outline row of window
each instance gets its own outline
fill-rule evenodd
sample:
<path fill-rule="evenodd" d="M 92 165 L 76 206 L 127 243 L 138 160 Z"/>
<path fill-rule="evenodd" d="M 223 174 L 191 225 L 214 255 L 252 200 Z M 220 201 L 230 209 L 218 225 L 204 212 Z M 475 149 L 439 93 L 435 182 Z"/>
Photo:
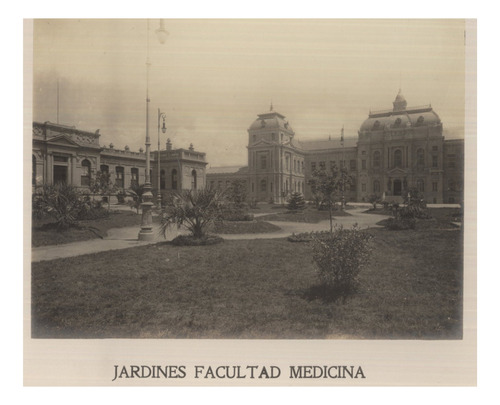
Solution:
<path fill-rule="evenodd" d="M 317 162 L 311 162 L 311 171 L 313 171 L 319 168 L 319 170 L 326 170 L 326 162 L 321 160 L 317 166 Z M 338 166 L 337 165 L 336 161 L 330 161 L 329 166 L 330 170 L 331 169 L 335 167 L 338 167 L 342 168 L 345 167 L 347 161 L 343 160 L 340 160 Z M 354 171 L 355 169 L 356 171 L 356 160 L 353 159 L 349 161 L 349 169 Z"/>

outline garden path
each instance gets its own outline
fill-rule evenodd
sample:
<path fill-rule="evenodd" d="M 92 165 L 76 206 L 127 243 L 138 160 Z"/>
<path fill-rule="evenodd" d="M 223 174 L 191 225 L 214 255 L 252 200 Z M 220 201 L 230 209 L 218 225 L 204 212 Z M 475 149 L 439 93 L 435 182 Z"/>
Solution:
<path fill-rule="evenodd" d="M 139 226 L 119 228 L 113 228 L 108 231 L 108 236 L 103 239 L 96 239 L 65 244 L 39 247 L 31 249 L 31 261 L 35 262 L 82 255 L 96 253 L 103 251 L 122 249 L 150 244 L 172 239 L 183 232 L 182 231 L 170 230 L 164 239 L 158 232 L 157 224 L 153 229 L 156 237 L 153 241 L 137 241 Z M 279 221 L 268 221 L 282 229 L 272 233 L 250 234 L 228 234 L 222 235 L 225 240 L 284 238 L 294 233 L 320 231 L 329 230 L 329 220 L 313 223 L 303 223 Z M 362 213 L 366 210 L 366 207 L 360 207 L 349 210 L 350 216 L 336 217 L 334 222 L 348 228 L 356 223 L 362 228 L 377 227 L 376 223 L 388 217 L 387 216 Z"/>

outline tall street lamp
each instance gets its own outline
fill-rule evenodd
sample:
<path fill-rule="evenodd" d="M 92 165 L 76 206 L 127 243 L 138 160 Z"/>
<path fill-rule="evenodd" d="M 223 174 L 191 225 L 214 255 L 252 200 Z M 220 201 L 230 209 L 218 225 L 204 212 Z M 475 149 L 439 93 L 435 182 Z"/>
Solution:
<path fill-rule="evenodd" d="M 165 123 L 166 117 L 165 113 L 161 112 L 159 108 L 158 109 L 158 146 L 157 165 L 157 169 L 158 191 L 158 197 L 157 195 L 158 203 L 158 208 L 161 209 L 161 198 L 162 200 L 161 191 L 161 180 L 160 159 L 160 122 L 162 118 L 163 120 L 163 124 L 161 128 L 162 133 L 166 133 L 166 129 Z"/>
<path fill-rule="evenodd" d="M 154 237 L 152 221 L 152 212 L 153 200 L 150 171 L 150 148 L 151 144 L 149 134 L 149 70 L 151 64 L 149 58 L 149 18 L 147 21 L 147 47 L 146 70 L 146 137 L 145 141 L 146 151 L 146 170 L 144 190 L 142 196 L 142 202 L 141 206 L 142 210 L 142 214 L 141 229 L 138 236 L 138 240 L 149 241 L 154 240 Z M 160 20 L 160 28 L 156 32 L 159 42 L 163 44 L 168 36 L 168 32 L 164 28 L 163 20 Z"/>

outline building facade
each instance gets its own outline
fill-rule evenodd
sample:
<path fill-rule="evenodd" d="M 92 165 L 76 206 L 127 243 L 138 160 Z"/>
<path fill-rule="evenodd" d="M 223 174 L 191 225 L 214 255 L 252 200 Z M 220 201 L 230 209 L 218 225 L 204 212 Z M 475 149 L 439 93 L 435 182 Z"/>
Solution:
<path fill-rule="evenodd" d="M 32 172 L 32 185 L 33 189 L 44 184 L 64 183 L 73 185 L 84 190 L 90 186 L 92 180 L 98 171 L 110 173 L 110 179 L 119 190 L 127 190 L 135 184 L 144 184 L 146 177 L 146 156 L 142 148 L 137 152 L 131 151 L 127 145 L 123 150 L 115 149 L 113 144 L 101 147 L 99 130 L 95 132 L 90 132 L 77 129 L 73 127 L 47 122 L 43 123 L 33 122 Z M 174 149 L 169 139 L 164 150 L 151 152 L 151 160 L 150 173 L 153 190 L 160 186 L 161 191 L 173 191 L 202 188 L 206 186 L 206 155 L 202 152 L 195 151 L 193 145 L 186 149 Z"/>
<path fill-rule="evenodd" d="M 339 139 L 299 141 L 284 115 L 274 111 L 272 107 L 268 113 L 260 114 L 248 129 L 248 166 L 238 169 L 210 168 L 207 175 L 207 182 L 212 185 L 228 185 L 234 178 L 246 182 L 248 196 L 257 201 L 271 201 L 284 204 L 291 192 L 298 191 L 308 200 L 312 199 L 312 192 L 308 183 L 314 170 L 333 166 L 346 168 L 353 182 L 345 193 L 345 201 L 367 201 L 371 194 L 399 201 L 414 187 L 421 192 L 428 203 L 459 203 L 463 201 L 464 149 L 464 139 L 444 140 L 443 125 L 438 115 L 430 106 L 407 107 L 407 103 L 400 90 L 394 101 L 392 109 L 370 112 L 368 118 L 361 124 L 357 138 L 344 138 L 343 133 Z"/>

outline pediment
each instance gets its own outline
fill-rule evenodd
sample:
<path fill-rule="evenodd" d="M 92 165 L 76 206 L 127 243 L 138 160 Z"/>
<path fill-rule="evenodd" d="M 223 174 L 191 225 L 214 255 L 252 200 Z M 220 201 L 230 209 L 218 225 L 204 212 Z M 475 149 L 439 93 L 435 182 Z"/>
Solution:
<path fill-rule="evenodd" d="M 406 175 L 407 173 L 407 171 L 400 168 L 394 168 L 390 170 L 387 173 L 391 175 Z"/>
<path fill-rule="evenodd" d="M 47 144 L 54 145 L 62 146 L 79 147 L 80 145 L 65 135 L 60 135 L 47 140 Z"/>
<path fill-rule="evenodd" d="M 275 143 L 262 139 L 256 142 L 256 143 L 252 145 L 252 147 L 265 145 L 266 146 L 272 145 Z"/>

